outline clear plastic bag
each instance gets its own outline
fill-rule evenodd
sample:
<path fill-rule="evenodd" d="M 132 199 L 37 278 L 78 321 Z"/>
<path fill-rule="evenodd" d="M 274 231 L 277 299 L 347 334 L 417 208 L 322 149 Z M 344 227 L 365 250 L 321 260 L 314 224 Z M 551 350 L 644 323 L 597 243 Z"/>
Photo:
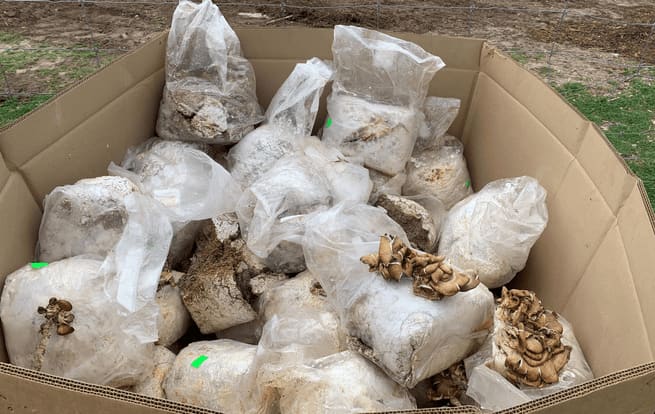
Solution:
<path fill-rule="evenodd" d="M 305 137 L 311 135 L 318 110 L 319 102 L 323 89 L 332 76 L 332 68 L 325 62 L 317 58 L 312 58 L 306 62 L 297 64 L 292 72 L 279 89 L 272 99 L 266 112 L 264 124 L 248 134 L 236 145 L 229 150 L 228 159 L 232 175 L 244 188 L 249 186 L 270 169 L 277 160 L 299 149 L 300 141 Z"/>
<path fill-rule="evenodd" d="M 39 261 L 51 262 L 65 258 L 86 254 L 105 256 L 121 237 L 127 220 L 127 213 L 124 200 L 126 196 L 139 191 L 138 187 L 125 178 L 107 176 L 81 180 L 72 185 L 56 187 L 44 199 L 44 212 L 39 231 L 39 238 L 36 255 Z"/>
<path fill-rule="evenodd" d="M 329 121 L 323 131 L 323 140 L 329 145 L 338 148 L 344 155 L 362 157 L 366 166 L 392 176 L 402 172 L 412 152 L 418 133 L 419 114 L 427 93 L 429 83 L 436 72 L 444 66 L 441 59 L 428 53 L 416 45 L 375 31 L 351 26 L 336 25 L 334 31 L 333 53 L 336 72 L 332 92 L 328 100 L 328 111 Z"/>
<path fill-rule="evenodd" d="M 308 269 L 318 278 L 329 300 L 338 312 L 343 326 L 354 339 L 351 346 L 378 365 L 395 381 L 410 388 L 423 379 L 442 371 L 476 350 L 485 339 L 488 333 L 484 326 L 492 317 L 494 297 L 483 285 L 435 302 L 414 295 L 411 282 L 407 279 L 397 282 L 390 282 L 369 271 L 367 266 L 359 261 L 362 256 L 378 251 L 380 234 L 395 234 L 408 244 L 407 239 L 401 227 L 387 216 L 382 209 L 364 205 L 345 202 L 309 218 L 303 243 Z"/>
<path fill-rule="evenodd" d="M 124 333 L 124 325 L 130 322 L 128 317 L 123 316 L 118 304 L 105 293 L 103 276 L 101 272 L 102 260 L 79 256 L 50 263 L 45 268 L 33 269 L 28 264 L 7 277 L 0 303 L 0 317 L 10 362 L 21 367 L 33 368 L 35 363 L 35 352 L 40 339 L 39 328 L 46 319 L 36 311 L 39 306 L 47 306 L 51 297 L 70 301 L 74 318 L 71 324 L 75 331 L 63 337 L 52 330 L 43 355 L 42 372 L 82 381 L 118 387 L 134 385 L 147 373 L 152 371 L 153 343 L 142 343 L 137 337 Z"/>
<path fill-rule="evenodd" d="M 510 282 L 517 273 L 525 267 L 530 250 L 545 228 L 548 220 L 548 213 L 546 203 L 546 190 L 533 178 L 525 176 L 516 178 L 496 180 L 488 184 L 477 193 L 461 201 L 450 210 L 443 224 L 438 254 L 446 256 L 458 267 L 476 272 L 480 280 L 490 288 L 496 288 Z"/>
<path fill-rule="evenodd" d="M 250 345 L 224 339 L 222 340 L 194 342 L 185 348 L 177 355 L 175 362 L 164 383 L 164 389 L 168 399 L 221 412 L 230 413 L 243 412 L 238 408 L 241 400 L 248 398 L 249 390 L 242 388 L 241 379 L 247 372 L 255 357 L 257 346 Z"/>
<path fill-rule="evenodd" d="M 414 154 L 418 155 L 423 151 L 432 148 L 437 148 L 443 145 L 443 138 L 457 116 L 460 106 L 460 100 L 455 98 L 447 98 L 430 96 L 425 99 L 423 107 L 424 118 L 420 125 L 417 141 L 414 150 Z"/>
<path fill-rule="evenodd" d="M 304 232 L 304 223 L 307 214 L 326 209 L 335 202 L 343 199 L 356 200 L 362 202 L 368 200 L 372 186 L 365 168 L 348 162 L 337 150 L 328 148 L 316 139 L 307 139 L 303 151 L 280 159 L 269 171 L 245 191 L 237 206 L 237 212 L 243 236 L 252 252 L 264 260 L 272 270 L 288 273 L 296 273 L 304 270 L 304 257 L 300 243 Z"/>
<path fill-rule="evenodd" d="M 415 400 L 407 390 L 391 380 L 377 367 L 356 353 L 349 351 L 344 351 L 304 364 L 287 368 L 284 372 L 276 373 L 271 377 L 269 372 L 264 371 L 263 376 L 268 377 L 266 382 L 268 386 L 276 388 L 280 394 L 279 409 L 281 414 L 322 413 L 348 413 L 416 409 Z"/>
<path fill-rule="evenodd" d="M 189 256 L 196 236 L 202 225 L 201 221 L 234 210 L 241 193 L 240 187 L 232 178 L 229 172 L 205 153 L 208 149 L 206 144 L 170 141 L 153 138 L 140 145 L 129 150 L 120 166 L 110 163 L 108 170 L 110 174 L 126 177 L 136 183 L 143 193 L 150 196 L 165 206 L 169 210 L 173 220 L 174 236 L 168 256 L 169 265 L 173 266 Z"/>
<path fill-rule="evenodd" d="M 166 398 L 163 387 L 163 382 L 173 366 L 176 356 L 175 354 L 163 346 L 155 346 L 154 349 L 153 358 L 154 366 L 152 372 L 147 375 L 138 383 L 129 390 L 133 392 L 155 398 L 165 399 Z"/>
<path fill-rule="evenodd" d="M 446 209 L 451 209 L 456 203 L 465 198 L 473 192 L 462 143 L 454 137 L 447 136 L 442 142 L 422 151 L 416 151 L 407 164 L 407 178 L 402 190 L 403 195 L 412 195 L 427 194 L 438 198 L 444 205 Z"/>
<path fill-rule="evenodd" d="M 172 211 L 175 221 L 182 222 L 212 218 L 222 213 L 233 211 L 241 194 L 240 187 L 225 169 L 194 144 L 177 141 L 165 141 L 154 138 L 136 148 L 130 149 L 120 167 L 112 163 L 109 167 L 110 174 L 123 176 L 130 179 L 139 185 L 143 193 L 150 196 Z"/>
<path fill-rule="evenodd" d="M 548 395 L 558 392 L 593 379 L 593 373 L 586 360 L 580 346 L 575 337 L 571 324 L 558 314 L 558 321 L 563 325 L 562 344 L 572 348 L 569 361 L 559 374 L 559 382 L 539 388 L 533 388 L 522 385 L 518 388 L 492 368 L 495 365 L 500 367 L 504 366 L 505 359 L 494 344 L 495 333 L 491 335 L 480 350 L 475 354 L 465 360 L 468 382 L 467 395 L 474 399 L 482 408 L 495 411 L 501 410 Z M 504 323 L 496 317 L 494 323 L 494 333 L 503 329 Z"/>
<path fill-rule="evenodd" d="M 172 284 L 166 284 L 160 287 L 156 294 L 156 301 L 159 308 L 158 329 L 158 338 L 157 345 L 170 346 L 184 335 L 187 331 L 191 323 L 191 318 L 182 300 L 179 288 L 175 286 L 176 282 Z M 173 272 L 178 274 L 177 279 L 183 275 L 181 273 Z"/>
<path fill-rule="evenodd" d="M 174 13 L 168 38 L 166 58 L 166 81 L 156 127 L 157 133 L 162 138 L 172 140 L 196 141 L 218 144 L 228 144 L 236 142 L 252 129 L 254 125 L 264 120 L 257 100 L 255 86 L 255 75 L 251 64 L 242 54 L 239 40 L 217 7 L 211 0 L 203 0 L 200 4 L 185 0 L 181 0 Z"/>

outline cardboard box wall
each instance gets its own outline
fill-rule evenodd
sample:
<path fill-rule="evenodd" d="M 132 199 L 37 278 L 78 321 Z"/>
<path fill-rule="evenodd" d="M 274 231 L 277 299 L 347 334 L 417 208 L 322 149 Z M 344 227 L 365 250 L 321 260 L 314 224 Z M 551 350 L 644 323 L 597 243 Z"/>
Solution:
<path fill-rule="evenodd" d="M 568 105 L 541 80 L 480 40 L 405 34 L 401 36 L 442 57 L 448 66 L 431 83 L 430 94 L 461 98 L 462 109 L 450 132 L 463 140 L 475 189 L 494 179 L 522 175 L 533 175 L 548 191 L 549 225 L 531 252 L 528 264 L 513 285 L 535 290 L 547 306 L 559 311 L 574 325 L 577 336 L 598 380 L 506 411 L 514 413 L 653 413 L 655 409 L 655 366 L 653 355 L 655 340 L 654 216 L 642 184 L 629 170 L 598 129 Z M 54 186 L 72 183 L 81 178 L 104 175 L 109 161 L 120 161 L 127 148 L 152 136 L 164 79 L 163 69 L 166 38 L 164 33 L 64 93 L 0 133 L 0 280 L 33 258 L 43 198 Z M 0 412 L 27 413 L 160 413 L 169 412 L 202 413 L 211 411 L 144 397 L 103 386 L 89 385 L 0 363 Z M 256 70 L 259 100 L 265 106 L 296 63 L 313 56 L 331 58 L 332 30 L 295 28 L 291 29 L 237 29 L 245 53 Z M 476 413 L 474 407 L 425 412 Z M 8 360 L 0 335 L 0 361 Z"/>

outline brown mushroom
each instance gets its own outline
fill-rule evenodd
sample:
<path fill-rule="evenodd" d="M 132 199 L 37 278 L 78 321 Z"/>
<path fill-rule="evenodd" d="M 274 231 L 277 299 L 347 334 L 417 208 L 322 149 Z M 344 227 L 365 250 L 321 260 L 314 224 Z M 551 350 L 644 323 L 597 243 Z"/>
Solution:
<path fill-rule="evenodd" d="M 71 324 L 75 318 L 72 312 L 73 306 L 70 301 L 50 297 L 47 307 L 39 306 L 37 309 L 37 313 L 44 316 L 45 320 L 41 325 L 39 330 L 40 338 L 34 357 L 34 370 L 40 371 L 42 366 L 48 343 L 51 336 L 51 328 L 56 327 L 57 334 L 63 336 L 68 335 L 75 331 Z"/>
<path fill-rule="evenodd" d="M 427 392 L 427 396 L 429 400 L 439 402 L 444 401 L 453 406 L 461 406 L 460 400 L 467 388 L 467 379 L 463 362 L 458 362 L 442 372 L 434 376 L 430 379 L 431 383 L 431 387 Z"/>
<path fill-rule="evenodd" d="M 505 356 L 504 367 L 502 374 L 510 381 L 516 385 L 522 385 L 534 387 L 542 387 L 559 381 L 559 374 L 570 358 L 571 347 L 563 345 L 561 339 L 563 331 L 563 326 L 557 319 L 557 314 L 544 308 L 541 302 L 533 292 L 525 290 L 510 290 L 503 288 L 496 315 L 505 324 L 496 336 L 495 340 L 500 350 Z"/>

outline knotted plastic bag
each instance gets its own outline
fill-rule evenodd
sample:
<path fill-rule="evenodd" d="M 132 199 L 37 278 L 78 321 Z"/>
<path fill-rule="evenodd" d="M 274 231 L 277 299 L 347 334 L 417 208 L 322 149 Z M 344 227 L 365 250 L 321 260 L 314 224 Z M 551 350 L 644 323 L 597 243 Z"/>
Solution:
<path fill-rule="evenodd" d="M 510 282 L 518 272 L 524 268 L 531 248 L 544 230 L 548 220 L 548 213 L 546 203 L 546 190 L 532 177 L 523 176 L 514 178 L 497 180 L 488 184 L 477 193 L 461 201 L 450 210 L 442 226 L 441 238 L 438 251 L 440 255 L 445 255 L 458 267 L 475 272 L 481 281 L 490 288 L 496 288 Z"/>
<path fill-rule="evenodd" d="M 185 0 L 181 0 L 174 13 L 168 39 L 166 55 L 166 79 L 156 127 L 157 133 L 163 139 L 193 141 L 218 144 L 235 143 L 263 119 L 256 95 L 254 71 L 249 61 L 243 57 L 239 40 L 217 7 L 211 0 L 203 0 L 200 4 Z"/>
<path fill-rule="evenodd" d="M 431 79 L 438 70 L 445 66 L 441 59 L 428 53 L 417 45 L 379 32 L 352 26 L 336 25 L 334 31 L 333 54 L 336 73 L 331 95 L 328 99 L 328 121 L 323 131 L 323 140 L 329 145 L 338 148 L 344 155 L 362 158 L 366 166 L 391 176 L 401 173 L 414 148 L 419 128 L 419 116 Z"/>

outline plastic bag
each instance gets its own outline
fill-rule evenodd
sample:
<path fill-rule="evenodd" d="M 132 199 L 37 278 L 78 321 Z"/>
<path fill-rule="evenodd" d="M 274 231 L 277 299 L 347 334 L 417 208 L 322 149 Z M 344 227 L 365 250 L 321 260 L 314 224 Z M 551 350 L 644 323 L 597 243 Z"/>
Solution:
<path fill-rule="evenodd" d="M 477 193 L 461 201 L 451 209 L 443 225 L 438 254 L 446 256 L 458 267 L 476 272 L 480 280 L 490 288 L 496 288 L 510 282 L 518 272 L 524 268 L 531 248 L 546 227 L 548 216 L 546 201 L 546 190 L 533 178 L 525 176 L 516 178 L 496 180 L 488 184 Z"/>
<path fill-rule="evenodd" d="M 368 177 L 368 171 L 363 167 L 350 163 L 336 150 L 325 146 L 316 139 L 307 139 L 303 151 L 280 159 L 269 171 L 245 191 L 237 206 L 237 212 L 242 232 L 250 250 L 259 257 L 266 259 L 266 263 L 272 270 L 288 273 L 296 273 L 305 269 L 301 242 L 303 232 L 306 214 L 326 209 L 335 202 L 346 199 L 364 202 L 369 198 L 372 185 Z"/>
<path fill-rule="evenodd" d="M 447 368 L 476 350 L 488 335 L 484 325 L 493 317 L 493 296 L 483 285 L 438 301 L 431 301 L 414 295 L 411 282 L 406 278 L 398 282 L 385 281 L 381 276 L 368 272 L 368 267 L 360 261 L 360 257 L 378 251 L 380 234 L 395 234 L 408 244 L 407 239 L 401 227 L 387 216 L 383 209 L 345 202 L 327 211 L 313 215 L 308 220 L 303 245 L 308 268 L 319 280 L 329 300 L 338 312 L 343 326 L 354 339 L 351 346 L 378 365 L 393 379 L 400 384 L 411 388 L 420 381 Z"/>
<path fill-rule="evenodd" d="M 240 187 L 225 169 L 195 145 L 178 141 L 164 141 L 155 138 L 147 141 L 140 146 L 129 151 L 120 167 L 112 163 L 109 167 L 110 174 L 124 176 L 138 184 L 143 193 L 150 196 L 164 205 L 172 212 L 176 221 L 184 222 L 211 218 L 223 213 L 233 211 L 241 194 Z"/>
<path fill-rule="evenodd" d="M 299 149 L 299 145 L 303 138 L 311 135 L 318 110 L 319 102 L 323 89 L 332 76 L 332 68 L 325 62 L 317 58 L 312 58 L 306 62 L 297 64 L 292 72 L 279 89 L 272 99 L 266 112 L 264 124 L 248 134 L 236 145 L 229 150 L 228 159 L 232 176 L 244 187 L 248 187 L 271 168 L 277 160 Z"/>
<path fill-rule="evenodd" d="M 455 98 L 447 98 L 430 96 L 425 99 L 423 110 L 424 118 L 420 125 L 417 141 L 414 150 L 414 155 L 419 155 L 421 152 L 430 148 L 438 148 L 443 145 L 443 138 L 457 116 L 460 106 L 460 100 Z"/>
<path fill-rule="evenodd" d="M 235 209 L 236 203 L 241 194 L 241 189 L 228 172 L 204 152 L 207 148 L 207 144 L 191 143 L 179 141 L 168 141 L 152 138 L 139 146 L 128 150 L 121 167 L 111 163 L 108 170 L 111 174 L 125 177 L 137 183 L 143 193 L 150 196 L 165 206 L 172 216 L 174 235 L 168 257 L 169 265 L 174 266 L 189 256 L 195 239 L 202 224 L 199 220 L 207 219 Z"/>
<path fill-rule="evenodd" d="M 65 258 L 86 254 L 105 256 L 120 238 L 127 221 L 127 213 L 124 200 L 126 196 L 140 190 L 126 178 L 106 176 L 80 180 L 74 184 L 57 187 L 46 196 L 44 202 L 44 212 L 39 231 L 39 239 L 36 255 L 39 261 L 51 262 Z"/>
<path fill-rule="evenodd" d="M 155 398 L 165 399 L 166 398 L 163 387 L 163 383 L 166 377 L 173 366 L 176 356 L 175 354 L 163 346 L 155 346 L 153 359 L 154 363 L 153 371 L 147 375 L 138 383 L 129 390 L 133 392 Z"/>
<path fill-rule="evenodd" d="M 540 388 L 534 388 L 523 386 L 517 387 L 492 368 L 494 364 L 503 366 L 505 359 L 494 344 L 495 333 L 488 338 L 480 351 L 465 360 L 468 382 L 467 395 L 474 399 L 484 409 L 498 411 L 554 393 L 561 391 L 595 378 L 576 339 L 571 324 L 558 314 L 558 319 L 564 329 L 561 340 L 563 344 L 572 348 L 569 361 L 559 374 L 559 382 Z M 494 331 L 497 332 L 503 328 L 504 323 L 496 317 L 494 323 Z"/>
<path fill-rule="evenodd" d="M 407 178 L 402 190 L 403 195 L 411 195 L 426 194 L 434 196 L 440 200 L 449 211 L 456 203 L 465 198 L 473 192 L 462 143 L 454 137 L 447 136 L 441 143 L 419 152 L 415 152 L 407 164 Z"/>
<path fill-rule="evenodd" d="M 242 388 L 240 382 L 242 377 L 246 374 L 254 359 L 256 351 L 256 346 L 241 343 L 229 340 L 208 341 L 194 342 L 182 350 L 178 355 L 173 366 L 164 383 L 164 389 L 168 399 L 179 402 L 206 408 L 220 412 L 231 413 L 242 412 L 237 408 L 240 400 L 247 398 L 248 390 Z"/>
<path fill-rule="evenodd" d="M 332 93 L 328 99 L 328 121 L 323 131 L 323 140 L 329 145 L 338 148 L 344 155 L 362 157 L 366 166 L 392 176 L 402 172 L 412 152 L 418 133 L 419 114 L 427 93 L 429 83 L 436 72 L 444 66 L 441 59 L 428 53 L 416 45 L 375 31 L 351 26 L 336 25 L 334 30 L 333 55 L 336 70 Z"/>
<path fill-rule="evenodd" d="M 203 0 L 200 4 L 185 0 L 181 0 L 174 13 L 168 39 L 166 57 L 166 79 L 156 127 L 157 134 L 164 139 L 202 142 L 220 144 L 235 143 L 263 119 L 255 92 L 255 74 L 250 62 L 242 56 L 239 40 L 217 7 L 209 0 Z"/>
<path fill-rule="evenodd" d="M 279 403 L 280 414 L 319 413 L 347 413 L 415 409 L 416 405 L 415 400 L 407 390 L 391 380 L 377 367 L 354 352 L 346 351 L 319 359 L 303 365 L 289 368 L 282 374 L 275 375 L 268 383 L 269 386 L 276 386 L 281 396 Z"/>
<path fill-rule="evenodd" d="M 402 189 L 407 177 L 406 173 L 402 172 L 394 176 L 389 176 L 373 169 L 369 169 L 370 178 L 373 184 L 373 188 L 369 200 L 369 204 L 375 204 L 377 201 L 380 195 L 384 194 L 393 195 L 401 195 Z"/>
<path fill-rule="evenodd" d="M 41 371 L 51 374 L 82 381 L 118 387 L 135 385 L 145 373 L 152 371 L 153 343 L 141 343 L 137 337 L 124 333 L 123 325 L 130 320 L 122 315 L 119 305 L 106 294 L 104 288 L 104 279 L 101 273 L 102 260 L 80 256 L 50 263 L 44 268 L 34 269 L 29 266 L 23 267 L 7 277 L 0 302 L 0 317 L 10 362 L 16 365 L 34 369 L 36 348 L 40 340 L 39 328 L 46 319 L 36 311 L 39 306 L 47 306 L 51 297 L 70 301 L 75 319 L 70 324 L 75 331 L 65 336 L 58 335 L 53 327 L 43 355 Z"/>
<path fill-rule="evenodd" d="M 165 272 L 161 279 L 168 277 L 173 279 L 170 283 L 160 286 L 156 294 L 156 301 L 159 308 L 159 316 L 157 324 L 158 328 L 158 338 L 157 345 L 170 346 L 184 335 L 190 326 L 191 318 L 182 300 L 180 291 L 176 284 L 184 274 L 177 272 Z"/>

